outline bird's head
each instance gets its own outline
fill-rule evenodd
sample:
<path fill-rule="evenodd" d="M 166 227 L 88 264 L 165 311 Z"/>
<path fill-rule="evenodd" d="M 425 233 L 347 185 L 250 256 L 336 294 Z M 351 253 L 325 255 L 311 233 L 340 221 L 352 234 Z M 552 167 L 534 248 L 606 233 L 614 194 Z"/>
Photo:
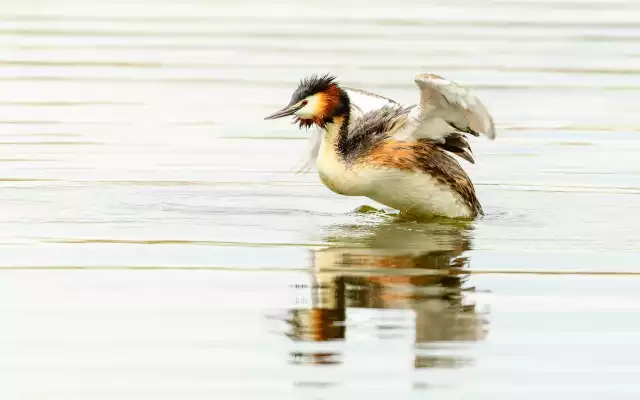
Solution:
<path fill-rule="evenodd" d="M 264 118 L 267 119 L 275 119 L 293 115 L 295 117 L 294 122 L 299 123 L 300 127 L 310 127 L 315 124 L 322 127 L 331 121 L 348 107 L 348 99 L 343 91 L 339 87 L 333 76 L 327 74 L 321 76 L 313 75 L 302 80 L 292 96 L 288 105 L 282 109 Z"/>

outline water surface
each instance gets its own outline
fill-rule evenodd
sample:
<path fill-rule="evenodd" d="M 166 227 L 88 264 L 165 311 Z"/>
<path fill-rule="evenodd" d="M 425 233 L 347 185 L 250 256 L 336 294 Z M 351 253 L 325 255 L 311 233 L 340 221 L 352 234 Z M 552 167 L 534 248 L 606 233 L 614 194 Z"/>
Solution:
<path fill-rule="evenodd" d="M 640 116 L 640 3 L 628 1 L 402 1 L 244 2 L 218 1 L 112 3 L 68 1 L 0 2 L 0 321 L 0 396 L 4 399 L 81 399 L 342 398 L 372 395 L 439 399 L 620 398 L 638 398 L 640 239 Z M 301 76 L 332 71 L 345 83 L 410 103 L 418 100 L 412 76 L 426 70 L 472 86 L 496 116 L 498 140 L 473 139 L 476 165 L 466 165 L 487 215 L 471 224 L 398 221 L 383 215 L 352 212 L 369 200 L 337 196 L 321 185 L 315 172 L 296 174 L 292 172 L 307 144 L 306 133 L 283 121 L 263 121 L 262 117 L 284 105 Z"/>

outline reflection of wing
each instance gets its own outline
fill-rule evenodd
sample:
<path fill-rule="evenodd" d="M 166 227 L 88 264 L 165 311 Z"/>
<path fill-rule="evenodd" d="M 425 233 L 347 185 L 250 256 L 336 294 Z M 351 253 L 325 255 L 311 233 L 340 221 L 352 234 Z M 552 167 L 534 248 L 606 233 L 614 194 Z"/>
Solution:
<path fill-rule="evenodd" d="M 338 311 L 360 309 L 361 316 L 363 309 L 369 309 L 369 315 L 385 317 L 382 309 L 412 309 L 415 326 L 414 337 L 416 343 L 476 341 L 485 339 L 487 329 L 487 313 L 477 305 L 475 289 L 469 285 L 469 276 L 466 272 L 470 261 L 465 253 L 472 248 L 470 233 L 473 226 L 470 222 L 461 224 L 444 221 L 417 224 L 406 222 L 393 221 L 386 223 L 347 225 L 332 225 L 328 231 L 332 233 L 323 239 L 332 245 L 327 248 L 313 250 L 313 292 L 309 295 L 311 310 L 323 310 L 322 313 L 334 312 L 333 318 L 309 318 L 301 322 L 307 324 L 297 331 L 314 332 L 331 332 L 332 327 L 345 327 L 340 336 L 341 340 L 349 337 L 351 328 L 348 324 L 342 325 L 351 311 L 338 314 Z M 423 353 L 416 354 L 415 363 L 421 366 L 449 365 L 455 366 L 468 360 L 452 357 L 442 357 Z M 385 327 L 394 326 L 390 320 L 384 319 Z"/>

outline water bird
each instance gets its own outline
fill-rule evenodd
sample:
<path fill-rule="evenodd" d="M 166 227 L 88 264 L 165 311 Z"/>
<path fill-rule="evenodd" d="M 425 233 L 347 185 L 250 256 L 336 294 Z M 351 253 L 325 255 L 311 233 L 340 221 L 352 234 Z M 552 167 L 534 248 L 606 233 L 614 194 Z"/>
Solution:
<path fill-rule="evenodd" d="M 451 218 L 474 218 L 484 213 L 470 178 L 454 156 L 475 164 L 466 134 L 495 139 L 494 121 L 488 110 L 471 90 L 435 74 L 423 73 L 415 76 L 414 80 L 420 92 L 420 103 L 407 106 L 389 98 L 364 90 L 343 86 L 330 74 L 308 76 L 300 81 L 287 106 L 264 119 L 273 119 L 292 116 L 300 128 L 318 127 L 312 143 L 311 155 L 323 184 L 335 193 L 348 196 L 363 196 L 399 211 L 401 215 L 420 218 L 439 216 Z"/>

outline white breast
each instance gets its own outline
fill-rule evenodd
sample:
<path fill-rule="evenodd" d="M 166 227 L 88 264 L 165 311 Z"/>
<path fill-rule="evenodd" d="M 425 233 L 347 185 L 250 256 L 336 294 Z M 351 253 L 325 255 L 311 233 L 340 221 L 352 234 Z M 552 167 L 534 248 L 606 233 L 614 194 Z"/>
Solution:
<path fill-rule="evenodd" d="M 346 164 L 339 156 L 335 149 L 332 141 L 327 138 L 331 135 L 325 134 L 319 149 L 316 165 L 321 181 L 332 191 L 339 194 L 349 196 L 365 196 L 368 185 L 368 183 L 361 178 L 359 171 Z"/>
<path fill-rule="evenodd" d="M 425 173 L 405 171 L 396 169 L 375 167 L 360 171 L 360 179 L 367 184 L 366 196 L 380 203 L 401 211 L 421 216 L 443 216 L 453 218 L 472 216 L 472 210 L 460 200 L 456 193 L 447 186 L 441 183 L 436 179 Z"/>
<path fill-rule="evenodd" d="M 362 165 L 351 166 L 344 163 L 339 157 L 328 141 L 323 139 L 317 161 L 317 167 L 321 181 L 326 186 L 335 193 L 348 196 L 364 196 L 387 206 L 403 212 L 425 217 L 437 215 L 453 218 L 473 216 L 471 209 L 462 202 L 455 192 L 429 175 L 418 171 L 413 172 L 387 168 Z"/>

